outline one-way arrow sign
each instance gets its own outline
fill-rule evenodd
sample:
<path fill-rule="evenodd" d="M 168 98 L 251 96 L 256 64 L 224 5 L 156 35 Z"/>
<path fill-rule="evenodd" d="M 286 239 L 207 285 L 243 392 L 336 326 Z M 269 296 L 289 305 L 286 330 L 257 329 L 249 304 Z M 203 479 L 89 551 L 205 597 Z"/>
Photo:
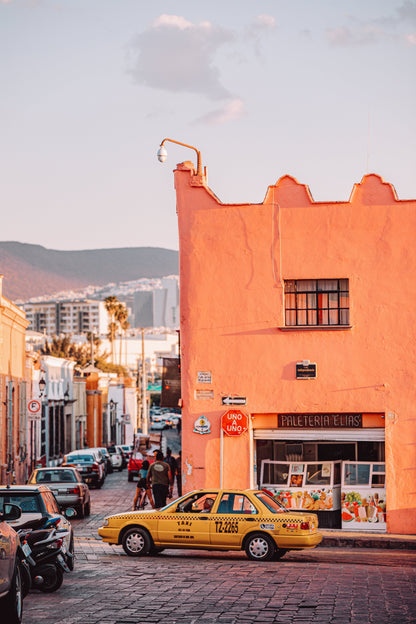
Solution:
<path fill-rule="evenodd" d="M 246 405 L 247 401 L 246 397 L 227 396 L 223 396 L 222 399 L 222 404 L 225 405 Z"/>

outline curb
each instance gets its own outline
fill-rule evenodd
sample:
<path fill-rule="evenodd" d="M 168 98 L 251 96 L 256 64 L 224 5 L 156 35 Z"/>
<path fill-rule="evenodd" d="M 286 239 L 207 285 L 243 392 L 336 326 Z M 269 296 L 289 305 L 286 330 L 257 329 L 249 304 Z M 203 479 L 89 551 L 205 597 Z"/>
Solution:
<path fill-rule="evenodd" d="M 356 536 L 337 534 L 332 535 L 322 531 L 324 536 L 320 546 L 325 547 L 352 548 L 364 548 L 402 550 L 416 550 L 416 537 L 411 536 L 393 537 L 386 535 L 373 535 L 375 534 L 364 535 L 360 534 Z"/>

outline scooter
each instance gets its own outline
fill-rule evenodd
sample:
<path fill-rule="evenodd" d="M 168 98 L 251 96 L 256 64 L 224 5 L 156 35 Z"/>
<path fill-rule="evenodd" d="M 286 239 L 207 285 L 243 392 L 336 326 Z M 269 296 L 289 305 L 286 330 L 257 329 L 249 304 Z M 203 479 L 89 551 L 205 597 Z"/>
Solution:
<path fill-rule="evenodd" d="M 62 585 L 64 572 L 71 572 L 65 560 L 66 550 L 64 543 L 64 538 L 69 532 L 62 532 L 58 533 L 55 527 L 50 527 L 43 529 L 20 529 L 19 532 L 21 543 L 21 548 L 30 567 L 30 574 L 32 587 L 36 587 L 43 592 L 48 593 L 54 592 Z M 27 585 L 27 580 L 23 582 Z"/>

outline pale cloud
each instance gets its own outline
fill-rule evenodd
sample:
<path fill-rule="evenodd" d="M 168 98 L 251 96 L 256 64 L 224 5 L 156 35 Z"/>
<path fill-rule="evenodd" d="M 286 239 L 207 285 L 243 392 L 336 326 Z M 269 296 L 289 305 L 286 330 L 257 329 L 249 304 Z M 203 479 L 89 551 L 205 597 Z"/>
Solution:
<path fill-rule="evenodd" d="M 243 100 L 236 98 L 227 103 L 221 108 L 213 111 L 197 119 L 194 123 L 202 123 L 210 125 L 220 125 L 240 118 L 245 115 L 245 110 Z"/>
<path fill-rule="evenodd" d="M 388 36 L 384 30 L 376 26 L 371 25 L 367 25 L 359 28 L 355 28 L 341 27 L 327 30 L 327 35 L 329 42 L 333 45 L 339 45 L 343 46 L 350 45 L 362 45 L 375 43 L 383 40 Z"/>
<path fill-rule="evenodd" d="M 249 24 L 245 30 L 245 38 L 252 42 L 254 48 L 254 52 L 257 57 L 261 57 L 261 45 L 264 37 L 276 28 L 276 21 L 273 16 L 265 14 L 260 14 L 253 19 L 253 21 Z"/>
<path fill-rule="evenodd" d="M 411 45 L 416 45 L 416 32 L 414 33 L 408 34 L 405 38 L 408 44 Z"/>
<path fill-rule="evenodd" d="M 416 0 L 406 0 L 397 10 L 398 15 L 400 19 L 407 21 L 412 21 L 410 22 L 416 23 Z"/>
<path fill-rule="evenodd" d="M 130 72 L 138 83 L 153 88 L 176 93 L 185 92 L 204 95 L 211 99 L 230 99 L 235 96 L 221 83 L 220 71 L 216 63 L 216 56 L 219 49 L 234 41 L 234 34 L 230 31 L 206 21 L 195 24 L 181 16 L 164 14 L 155 19 L 150 28 L 139 35 L 130 47 L 134 62 Z"/>
<path fill-rule="evenodd" d="M 406 0 L 390 14 L 381 16 L 365 22 L 356 17 L 348 16 L 349 23 L 348 26 L 343 26 L 327 29 L 326 33 L 329 43 L 333 45 L 347 46 L 352 45 L 363 45 L 374 44 L 385 40 L 398 41 L 404 39 L 413 46 L 413 41 L 414 33 L 403 33 L 403 30 L 407 28 L 408 23 L 416 23 L 416 0 Z"/>
<path fill-rule="evenodd" d="M 274 17 L 266 14 L 261 14 L 256 17 L 254 21 L 254 25 L 258 28 L 265 29 L 263 28 L 270 29 L 274 29 L 276 25 L 276 21 Z"/>
<path fill-rule="evenodd" d="M 166 26 L 170 26 L 179 28 L 181 30 L 192 27 L 192 23 L 188 21 L 183 17 L 181 16 L 163 14 L 155 19 L 152 24 L 154 28 Z"/>

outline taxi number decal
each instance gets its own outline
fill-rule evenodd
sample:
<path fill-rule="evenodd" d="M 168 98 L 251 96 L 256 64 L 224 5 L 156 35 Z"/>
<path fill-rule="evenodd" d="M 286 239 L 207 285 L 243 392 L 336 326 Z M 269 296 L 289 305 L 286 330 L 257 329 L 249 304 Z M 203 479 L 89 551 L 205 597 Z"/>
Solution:
<path fill-rule="evenodd" d="M 238 533 L 238 523 L 237 521 L 233 521 L 227 520 L 226 521 L 216 520 L 215 523 L 216 529 L 216 533 Z"/>

